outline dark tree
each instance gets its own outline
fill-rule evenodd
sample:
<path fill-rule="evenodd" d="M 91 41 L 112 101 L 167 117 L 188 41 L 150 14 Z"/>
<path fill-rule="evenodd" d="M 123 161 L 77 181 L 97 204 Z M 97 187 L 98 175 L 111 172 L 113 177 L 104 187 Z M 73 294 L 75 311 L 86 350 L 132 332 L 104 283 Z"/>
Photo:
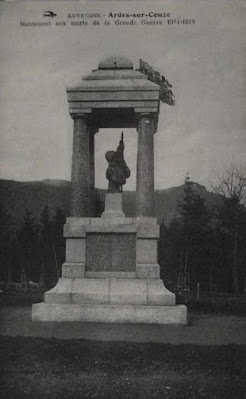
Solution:
<path fill-rule="evenodd" d="M 0 223 L 1 227 L 0 232 L 0 279 L 11 281 L 12 254 L 12 248 L 14 236 L 13 222 L 10 214 L 0 205 Z"/>
<path fill-rule="evenodd" d="M 62 210 L 58 208 L 54 216 L 52 225 L 53 229 L 53 252 L 55 260 L 56 270 L 56 276 L 57 280 L 60 277 L 61 273 L 61 267 L 65 260 L 65 240 L 63 234 L 63 229 L 65 222 L 66 224 L 66 219 L 65 215 Z"/>
<path fill-rule="evenodd" d="M 46 205 L 43 209 L 40 216 L 40 231 L 42 239 L 42 243 L 45 250 L 47 246 L 49 248 L 52 242 L 52 223 L 50 217 L 50 211 L 48 206 Z"/>
<path fill-rule="evenodd" d="M 19 228 L 17 229 L 16 236 L 17 251 L 21 268 L 21 281 L 25 287 L 25 291 L 27 291 L 27 287 L 28 279 L 33 277 L 35 275 L 35 271 L 39 266 L 39 256 L 38 233 L 38 227 L 32 215 L 31 211 L 27 210 Z"/>
<path fill-rule="evenodd" d="M 55 261 L 53 253 L 53 228 L 51 219 L 50 212 L 48 205 L 46 205 L 43 209 L 40 215 L 40 227 L 39 225 L 40 233 L 40 251 L 41 265 L 40 282 L 43 286 L 46 282 L 50 282 L 54 279 Z"/>
<path fill-rule="evenodd" d="M 206 200 L 199 195 L 196 190 L 196 184 L 191 181 L 189 177 L 185 178 L 184 191 L 182 200 L 178 202 L 177 209 L 180 215 L 179 220 L 181 225 L 180 230 L 180 251 L 182 259 L 182 263 L 186 271 L 190 273 L 191 280 L 194 282 L 199 282 L 206 277 L 208 264 L 209 241 L 208 240 L 210 228 L 210 216 L 206 204 Z"/>
<path fill-rule="evenodd" d="M 182 248 L 181 250 L 182 238 L 181 222 L 178 218 L 174 217 L 171 222 L 169 226 L 162 230 L 164 233 L 165 237 L 163 241 L 163 247 L 162 262 L 160 263 L 161 269 L 161 275 L 167 285 L 171 290 L 175 290 L 177 286 L 178 278 L 179 273 L 183 271 L 181 262 Z"/>
<path fill-rule="evenodd" d="M 158 243 L 158 262 L 160 266 L 160 275 L 168 289 L 175 292 L 177 285 L 178 277 L 180 266 L 180 257 L 179 248 L 181 240 L 179 236 L 180 230 L 180 222 L 175 217 L 167 228 L 163 217 L 160 224 L 160 237 Z"/>
<path fill-rule="evenodd" d="M 244 260 L 244 250 L 242 256 L 242 252 L 240 249 L 240 244 L 243 240 L 240 229 L 241 221 L 245 212 L 246 190 L 246 165 L 238 165 L 232 164 L 227 168 L 226 168 L 222 174 L 216 173 L 215 176 L 214 182 L 212 186 L 215 192 L 220 195 L 221 202 L 217 214 L 217 218 L 219 222 L 221 233 L 228 237 L 228 241 L 229 257 L 231 257 L 233 281 L 233 289 L 235 294 L 239 294 L 239 272 L 242 267 L 242 263 Z"/>

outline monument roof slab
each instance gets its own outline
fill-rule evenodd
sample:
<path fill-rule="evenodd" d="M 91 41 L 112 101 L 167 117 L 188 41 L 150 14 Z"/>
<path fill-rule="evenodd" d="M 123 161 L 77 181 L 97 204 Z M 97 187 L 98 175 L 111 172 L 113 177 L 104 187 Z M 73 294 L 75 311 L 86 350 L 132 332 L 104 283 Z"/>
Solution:
<path fill-rule="evenodd" d="M 87 75 L 81 79 L 84 80 L 106 80 L 110 79 L 115 80 L 121 79 L 119 80 L 126 79 L 146 79 L 146 78 L 141 72 L 133 70 L 96 70 Z"/>
<path fill-rule="evenodd" d="M 99 63 L 98 68 L 99 70 L 118 69 L 133 69 L 133 65 L 132 61 L 125 57 L 121 56 L 110 56 L 106 58 Z"/>
<path fill-rule="evenodd" d="M 76 85 L 67 88 L 67 97 L 69 105 L 69 111 L 72 117 L 78 113 L 83 113 L 83 109 L 93 114 L 93 119 L 98 128 L 115 128 L 122 124 L 122 127 L 136 127 L 135 109 L 141 113 L 147 109 L 152 113 L 156 113 L 156 126 L 158 121 L 159 105 L 160 100 L 159 98 L 160 86 L 148 80 L 146 76 L 138 70 L 134 70 L 132 62 L 124 57 L 109 57 L 99 63 L 98 69 L 93 71 L 87 76 L 82 78 L 81 82 Z M 110 110 L 110 120 L 108 117 L 108 110 Z"/>
<path fill-rule="evenodd" d="M 94 80 L 83 80 L 77 85 L 72 86 L 67 88 L 67 92 L 74 91 L 121 91 L 128 90 L 126 91 L 144 90 L 148 90 L 146 91 L 152 90 L 160 92 L 160 86 L 152 82 L 147 79 L 141 79 L 137 78 L 137 79 L 132 78 L 122 79 L 116 79 L 110 78 L 112 79 Z"/>

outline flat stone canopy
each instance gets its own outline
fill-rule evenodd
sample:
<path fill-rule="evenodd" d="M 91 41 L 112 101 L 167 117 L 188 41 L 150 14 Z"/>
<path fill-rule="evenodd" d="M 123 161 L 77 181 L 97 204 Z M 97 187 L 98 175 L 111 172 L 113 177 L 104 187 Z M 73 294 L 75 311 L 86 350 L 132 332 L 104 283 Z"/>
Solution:
<path fill-rule="evenodd" d="M 133 69 L 133 65 L 132 61 L 131 61 L 125 57 L 122 57 L 110 56 L 100 62 L 98 67 L 99 71 L 101 69 L 105 70 L 110 69 L 110 70 L 115 68 L 120 69 Z"/>
<path fill-rule="evenodd" d="M 137 70 L 133 70 L 133 65 L 131 61 L 124 57 L 109 57 L 99 63 L 98 69 L 93 71 L 88 75 L 82 78 L 82 80 L 78 85 L 67 88 L 67 95 L 70 115 L 74 118 L 79 114 L 86 114 L 94 126 L 94 131 L 98 131 L 99 128 L 136 128 L 139 114 L 147 113 L 152 114 L 155 121 L 155 132 L 157 128 L 159 108 L 159 94 L 160 86 L 148 80 L 144 74 Z"/>

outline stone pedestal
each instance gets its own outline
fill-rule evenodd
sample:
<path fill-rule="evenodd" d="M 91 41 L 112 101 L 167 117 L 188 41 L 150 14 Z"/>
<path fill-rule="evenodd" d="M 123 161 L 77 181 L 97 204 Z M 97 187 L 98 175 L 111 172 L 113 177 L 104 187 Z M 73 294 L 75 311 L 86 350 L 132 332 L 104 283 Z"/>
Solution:
<path fill-rule="evenodd" d="M 125 215 L 122 210 L 122 193 L 106 193 L 105 202 L 105 210 L 102 215 L 101 217 L 104 219 L 112 218 L 116 218 L 114 219 L 125 217 Z"/>
<path fill-rule="evenodd" d="M 105 211 L 102 218 L 68 218 L 64 230 L 64 235 L 66 239 L 66 260 L 62 269 L 62 276 L 54 288 L 44 294 L 44 303 L 32 305 L 32 320 L 37 321 L 80 321 L 125 323 L 187 324 L 187 311 L 185 306 L 175 306 L 175 295 L 166 289 L 160 277 L 160 272 L 157 260 L 157 242 L 159 235 L 159 227 L 155 218 L 126 218 L 122 211 L 122 194 L 107 194 Z"/>

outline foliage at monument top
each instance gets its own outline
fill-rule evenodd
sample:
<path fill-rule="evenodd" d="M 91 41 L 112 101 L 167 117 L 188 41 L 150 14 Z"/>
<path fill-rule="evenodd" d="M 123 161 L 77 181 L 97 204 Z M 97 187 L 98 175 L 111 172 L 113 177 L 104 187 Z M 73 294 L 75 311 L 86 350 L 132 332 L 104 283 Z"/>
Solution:
<path fill-rule="evenodd" d="M 141 59 L 140 58 L 139 71 L 143 73 L 144 73 L 149 80 L 154 83 L 158 84 L 160 87 L 160 100 L 164 103 L 169 104 L 167 105 L 174 106 L 175 104 L 174 95 L 172 91 L 172 86 L 166 78 L 157 71 L 156 71 L 146 62 Z"/>

